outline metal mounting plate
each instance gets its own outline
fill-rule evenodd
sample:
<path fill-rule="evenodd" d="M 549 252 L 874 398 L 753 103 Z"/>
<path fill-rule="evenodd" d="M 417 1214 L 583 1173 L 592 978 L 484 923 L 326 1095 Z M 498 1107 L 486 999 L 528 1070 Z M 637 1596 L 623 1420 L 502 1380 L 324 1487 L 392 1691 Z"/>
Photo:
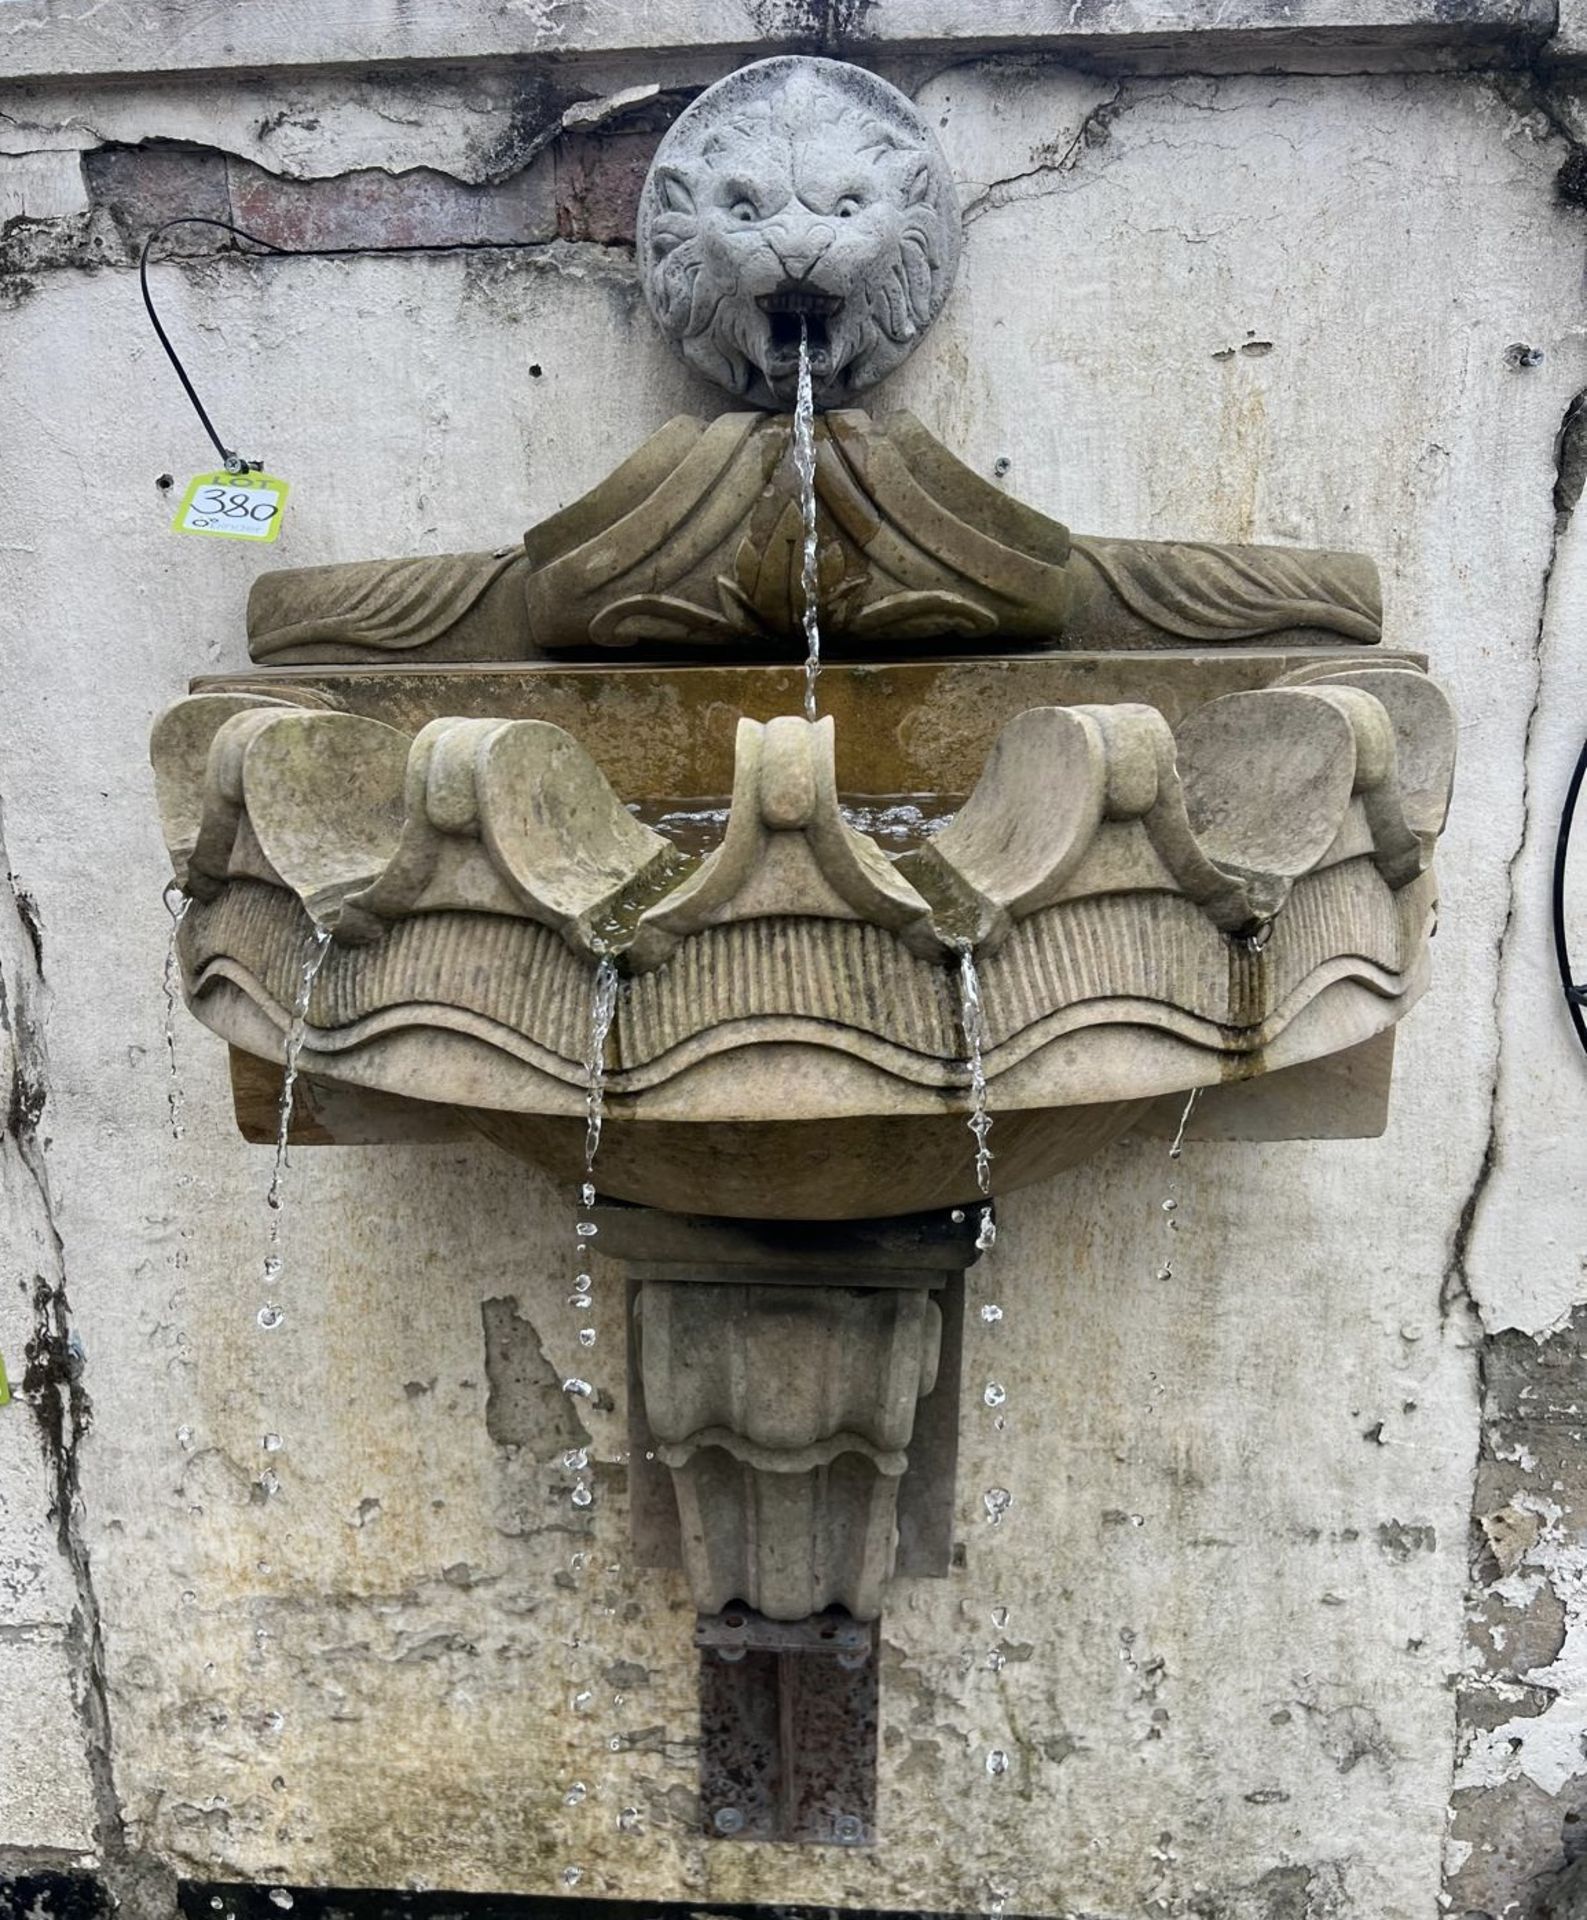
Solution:
<path fill-rule="evenodd" d="M 708 1838 L 849 1846 L 874 1844 L 878 1697 L 878 1656 L 875 1627 L 836 1611 L 793 1623 L 769 1621 L 745 1607 L 699 1618 L 701 1730 L 700 1773 L 702 1820 Z"/>

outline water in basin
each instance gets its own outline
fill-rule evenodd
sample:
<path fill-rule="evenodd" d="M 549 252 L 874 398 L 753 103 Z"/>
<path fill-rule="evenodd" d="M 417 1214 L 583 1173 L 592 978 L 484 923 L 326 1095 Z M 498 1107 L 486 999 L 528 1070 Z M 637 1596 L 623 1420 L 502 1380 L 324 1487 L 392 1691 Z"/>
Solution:
<path fill-rule="evenodd" d="M 962 796 L 920 793 L 842 796 L 840 806 L 850 827 L 873 838 L 885 853 L 895 856 L 916 849 L 946 825 L 963 803 Z M 636 818 L 669 840 L 679 852 L 692 859 L 702 858 L 719 845 L 726 828 L 730 801 L 724 796 L 701 797 L 659 797 L 629 802 L 628 809 Z"/>

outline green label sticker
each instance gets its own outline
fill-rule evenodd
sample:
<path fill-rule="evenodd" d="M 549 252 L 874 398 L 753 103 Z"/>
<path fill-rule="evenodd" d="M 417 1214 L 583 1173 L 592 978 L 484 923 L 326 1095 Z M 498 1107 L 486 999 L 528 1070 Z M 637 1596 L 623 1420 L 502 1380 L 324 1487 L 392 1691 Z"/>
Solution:
<path fill-rule="evenodd" d="M 3 1354 L 0 1354 L 0 1408 L 10 1403 L 12 1396 L 6 1373 Z"/>
<path fill-rule="evenodd" d="M 279 533 L 289 486 L 285 480 L 273 475 L 254 473 L 234 475 L 223 471 L 201 474 L 191 481 L 173 525 L 174 531 L 265 542 L 275 541 Z"/>

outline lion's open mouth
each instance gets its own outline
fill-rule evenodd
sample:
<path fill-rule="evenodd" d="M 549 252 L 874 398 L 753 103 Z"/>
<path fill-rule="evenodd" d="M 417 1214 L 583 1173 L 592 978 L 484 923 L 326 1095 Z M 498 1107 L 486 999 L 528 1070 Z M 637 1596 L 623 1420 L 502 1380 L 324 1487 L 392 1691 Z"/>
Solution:
<path fill-rule="evenodd" d="M 773 355 L 780 359 L 797 357 L 802 325 L 805 331 L 813 364 L 823 364 L 830 354 L 829 321 L 839 313 L 844 303 L 840 296 L 802 287 L 788 287 L 759 296 L 757 304 L 768 317 Z"/>

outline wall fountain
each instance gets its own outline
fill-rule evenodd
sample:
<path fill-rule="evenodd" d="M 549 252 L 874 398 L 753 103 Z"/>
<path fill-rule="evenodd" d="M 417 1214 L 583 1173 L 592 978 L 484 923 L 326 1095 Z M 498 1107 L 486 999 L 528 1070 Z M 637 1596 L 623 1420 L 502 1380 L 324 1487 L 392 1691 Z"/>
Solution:
<path fill-rule="evenodd" d="M 252 672 L 203 680 L 155 725 L 152 759 L 182 909 L 175 937 L 187 1005 L 230 1045 L 238 1120 L 250 1138 L 335 1143 L 480 1135 L 580 1189 L 580 1241 L 623 1265 L 630 1296 L 630 1511 L 640 1560 L 684 1569 L 700 1623 L 704 1819 L 719 1836 L 860 1844 L 874 1837 L 875 1625 L 893 1576 L 951 1573 L 962 1276 L 993 1239 L 990 1198 L 1071 1167 L 1133 1129 L 1245 1140 L 1370 1135 L 1384 1126 L 1395 1025 L 1423 990 L 1455 736 L 1450 708 L 1416 656 L 1384 650 L 1374 567 L 1351 553 L 1081 538 L 967 468 L 907 413 L 877 419 L 853 403 L 909 354 L 948 296 L 959 249 L 955 190 L 931 132 L 901 93 L 842 62 L 782 57 L 742 69 L 702 94 L 664 138 L 643 193 L 638 257 L 653 314 L 687 360 L 753 410 L 669 422 L 586 496 L 499 551 L 272 572 L 248 607 Z"/>

